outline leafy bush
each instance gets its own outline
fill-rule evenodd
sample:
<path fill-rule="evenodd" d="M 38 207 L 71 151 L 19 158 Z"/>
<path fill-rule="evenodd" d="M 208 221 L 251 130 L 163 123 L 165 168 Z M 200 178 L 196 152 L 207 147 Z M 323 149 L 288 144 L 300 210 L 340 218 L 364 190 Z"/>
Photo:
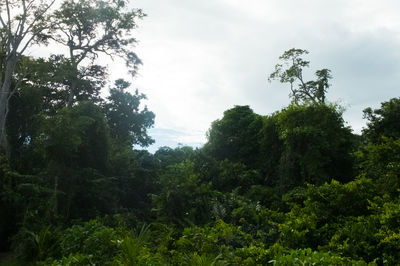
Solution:
<path fill-rule="evenodd" d="M 74 254 L 70 254 L 70 255 L 66 257 L 62 257 L 62 259 L 58 260 L 54 260 L 51 264 L 47 262 L 45 262 L 42 264 L 40 263 L 39 265 L 43 265 L 43 266 L 47 265 L 56 266 L 92 266 L 96 265 L 93 261 L 93 255 L 86 255 L 78 253 Z"/>
<path fill-rule="evenodd" d="M 150 240 L 151 236 L 149 230 L 149 226 L 143 226 L 139 232 L 135 236 L 135 234 L 126 237 L 122 240 L 118 241 L 119 251 L 118 256 L 114 260 L 113 265 L 161 265 L 161 258 L 157 254 L 153 254 L 149 248 Z"/>
<path fill-rule="evenodd" d="M 330 239 L 340 227 L 341 222 L 348 217 L 356 217 L 369 214 L 370 212 L 368 208 L 369 203 L 368 200 L 372 200 L 376 194 L 376 190 L 372 180 L 362 177 L 345 184 L 341 184 L 334 180 L 321 186 L 309 185 L 306 194 L 307 197 L 302 206 L 293 203 L 291 210 L 286 215 L 286 221 L 278 226 L 281 234 L 280 240 L 284 246 L 295 249 L 300 248 L 317 248 L 328 244 Z"/>
<path fill-rule="evenodd" d="M 103 264 L 112 260 L 118 254 L 118 243 L 120 239 L 115 229 L 104 226 L 96 220 L 92 220 L 81 225 L 75 225 L 66 230 L 61 240 L 61 245 L 62 255 L 65 256 L 71 254 L 82 254 L 86 256 L 92 256 L 93 263 L 98 264 Z"/>
<path fill-rule="evenodd" d="M 283 254 L 268 262 L 274 265 L 291 265 L 295 266 L 312 265 L 324 265 L 328 266 L 333 265 L 355 265 L 359 266 L 366 265 L 368 264 L 363 261 L 355 261 L 348 258 L 342 257 L 332 254 L 329 252 L 323 252 L 313 251 L 309 248 L 306 249 L 292 250 L 287 254 Z M 369 264 L 372 265 L 377 265 L 375 264 Z"/>

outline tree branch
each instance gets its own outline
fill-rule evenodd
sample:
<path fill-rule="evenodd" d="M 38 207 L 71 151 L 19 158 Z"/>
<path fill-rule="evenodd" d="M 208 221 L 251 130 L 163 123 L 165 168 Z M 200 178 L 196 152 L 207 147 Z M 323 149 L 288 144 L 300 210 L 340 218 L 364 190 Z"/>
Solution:
<path fill-rule="evenodd" d="M 0 21 L 3 27 L 3 28 L 7 28 L 7 26 L 4 21 L 0 13 Z"/>
<path fill-rule="evenodd" d="M 9 5 L 9 1 L 8 0 L 4 0 L 6 1 L 6 6 L 8 21 L 8 29 L 10 35 L 12 31 L 11 28 L 11 18 Z"/>
<path fill-rule="evenodd" d="M 19 56 L 18 54 L 19 57 L 24 52 L 31 42 L 35 37 L 36 36 L 32 35 L 21 50 L 22 51 L 18 52 Z"/>
<path fill-rule="evenodd" d="M 22 18 L 20 21 L 16 30 L 16 37 L 15 41 L 18 42 L 14 44 L 17 46 L 19 46 L 20 43 L 25 36 L 25 34 L 23 34 L 25 22 L 26 22 L 27 15 L 27 11 L 25 3 L 25 0 L 22 0 L 23 11 Z"/>
<path fill-rule="evenodd" d="M 39 18 L 39 16 L 35 16 L 33 21 L 30 24 L 26 30 L 23 35 L 24 37 L 29 33 L 32 28 L 36 23 Z M 44 14 L 47 13 L 47 12 L 55 2 L 55 0 L 54 0 L 40 13 Z M 45 28 L 42 28 L 43 31 L 46 27 L 43 27 Z"/>

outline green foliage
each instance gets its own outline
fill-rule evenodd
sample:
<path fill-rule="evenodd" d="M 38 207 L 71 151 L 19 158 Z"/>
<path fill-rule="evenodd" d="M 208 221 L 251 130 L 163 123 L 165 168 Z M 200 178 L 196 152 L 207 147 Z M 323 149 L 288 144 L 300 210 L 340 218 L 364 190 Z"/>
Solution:
<path fill-rule="evenodd" d="M 330 249 L 339 252 L 344 255 L 355 258 L 362 258 L 367 261 L 376 261 L 382 264 L 394 265 L 399 261 L 400 248 L 399 250 L 400 214 L 399 199 L 392 201 L 388 195 L 382 197 L 376 197 L 370 204 L 371 215 L 363 217 L 361 216 L 356 219 L 346 221 L 340 229 L 335 234 L 332 238 L 329 244 Z"/>
<path fill-rule="evenodd" d="M 355 217 L 369 214 L 368 205 L 368 200 L 372 200 L 376 194 L 374 184 L 371 179 L 361 178 L 346 184 L 341 184 L 337 181 L 333 181 L 329 184 L 327 183 L 318 187 L 309 185 L 306 194 L 306 199 L 303 208 L 295 203 L 286 215 L 287 217 L 285 222 L 279 225 L 280 234 L 280 241 L 282 241 L 283 245 L 293 249 L 310 247 L 314 249 L 328 244 L 329 240 L 347 217 Z"/>
<path fill-rule="evenodd" d="M 324 252 L 312 251 L 310 248 L 306 249 L 302 249 L 292 250 L 287 254 L 283 254 L 274 259 L 269 262 L 274 265 L 294 265 L 298 266 L 307 265 L 357 265 L 363 266 L 368 264 L 361 260 L 357 261 L 347 258 L 332 254 L 329 252 Z M 367 265 L 377 265 L 372 263 Z"/>
<path fill-rule="evenodd" d="M 13 172 L 10 166 L 9 162 L 5 156 L 0 156 L 0 215 L 3 219 L 0 219 L 0 239 L 3 241 L 0 241 L 0 250 L 6 250 L 9 245 L 9 238 L 18 231 L 16 224 L 18 220 L 19 220 L 15 211 L 21 207 L 17 205 L 19 195 L 16 195 L 14 191 L 15 187 L 14 181 L 12 177 Z"/>
<path fill-rule="evenodd" d="M 32 231 L 25 227 L 21 228 L 19 232 L 13 237 L 14 255 L 19 259 L 26 262 L 37 260 L 44 260 L 49 257 L 56 256 L 60 249 L 59 243 L 60 239 L 60 232 L 59 228 L 52 227 L 51 225 L 38 227 L 37 231 Z"/>
<path fill-rule="evenodd" d="M 70 254 L 77 254 L 79 253 L 90 259 L 95 264 L 99 264 L 111 261 L 118 254 L 118 241 L 120 241 L 120 237 L 115 229 L 104 226 L 95 220 L 92 220 L 81 225 L 75 225 L 67 229 L 61 239 L 60 245 L 63 256 Z"/>
<path fill-rule="evenodd" d="M 271 258 L 271 252 L 262 245 L 250 245 L 247 247 L 239 248 L 235 250 L 235 261 L 231 264 L 238 265 L 244 265 L 248 266 L 255 265 L 267 265 Z"/>
<path fill-rule="evenodd" d="M 195 152 L 192 147 L 186 146 L 178 146 L 177 148 L 173 149 L 169 147 L 160 147 L 154 154 L 155 159 L 159 161 L 160 167 L 162 171 L 166 170 L 168 166 L 183 162 L 188 159 L 190 160 L 194 159 Z"/>
<path fill-rule="evenodd" d="M 52 203 L 50 199 L 53 192 L 47 185 L 48 180 L 42 175 L 23 175 L 16 172 L 12 171 L 4 157 L 1 157 L 0 183 L 1 188 L 0 193 L 0 197 L 1 231 L 0 229 L 2 239 L 4 240 L 2 248 L 7 248 L 13 241 L 15 249 L 19 249 L 23 252 L 15 252 L 24 257 L 25 253 L 33 257 L 37 256 L 34 246 L 34 241 L 32 234 L 39 234 L 43 228 L 42 224 L 45 224 L 51 221 Z M 28 252 L 23 251 L 26 249 L 29 250 Z M 29 253 L 31 249 L 33 253 Z M 13 238 L 10 237 L 15 234 Z"/>
<path fill-rule="evenodd" d="M 161 258 L 155 254 L 152 254 L 150 249 L 148 246 L 150 242 L 150 238 L 151 236 L 148 230 L 149 229 L 148 225 L 147 227 L 143 226 L 139 232 L 135 235 L 125 237 L 125 238 L 118 243 L 120 251 L 116 259 L 114 260 L 113 265 L 161 265 Z"/>
<path fill-rule="evenodd" d="M 282 152 L 279 163 L 279 185 L 282 190 L 286 191 L 296 186 L 302 185 L 306 182 L 318 185 L 335 178 L 340 181 L 348 181 L 352 175 L 352 165 L 353 161 L 351 154 L 354 146 L 353 136 L 351 133 L 351 129 L 345 126 L 341 113 L 336 106 L 330 106 L 322 104 L 310 104 L 308 105 L 291 105 L 277 114 L 277 121 L 279 129 L 279 138 L 283 144 Z"/>
<path fill-rule="evenodd" d="M 274 244 L 279 237 L 279 225 L 284 222 L 285 218 L 285 214 L 274 211 L 268 209 L 258 203 L 248 202 L 242 202 L 240 206 L 236 208 L 232 211 L 232 221 L 234 225 L 240 226 L 241 230 L 246 233 L 250 234 L 256 240 L 268 246 Z"/>
<path fill-rule="evenodd" d="M 368 201 L 373 199 L 377 193 L 376 188 L 372 180 L 362 177 L 360 177 L 355 180 L 341 185 L 338 181 L 332 180 L 329 184 L 325 183 L 324 185 L 317 187 L 310 184 L 307 191 L 307 198 L 303 205 L 307 208 L 312 208 L 312 211 L 319 217 L 317 218 L 324 221 L 322 222 L 327 222 L 340 215 L 347 216 L 359 216 L 368 214 Z"/>
<path fill-rule="evenodd" d="M 371 204 L 371 208 L 375 213 L 374 217 L 377 222 L 379 222 L 379 230 L 376 234 L 376 237 L 380 240 L 378 245 L 378 249 L 382 251 L 382 262 L 389 264 L 396 264 L 400 259 L 400 201 L 398 197 L 395 201 L 383 202 L 376 202 Z"/>
<path fill-rule="evenodd" d="M 90 102 L 83 102 L 71 108 L 63 108 L 53 116 L 44 118 L 42 128 L 42 133 L 39 137 L 38 149 L 43 149 L 48 161 L 53 161 L 58 162 L 67 166 L 78 165 L 82 167 L 90 167 L 98 169 L 103 169 L 107 166 L 109 138 L 108 131 L 104 116 L 99 107 Z"/>
<path fill-rule="evenodd" d="M 363 129 L 363 134 L 369 141 L 374 142 L 380 142 L 382 136 L 390 138 L 400 138 L 400 98 L 393 98 L 388 101 L 381 103 L 381 108 L 377 109 L 366 108 L 364 111 L 364 116 L 368 121 L 367 128 Z"/>
<path fill-rule="evenodd" d="M 93 256 L 91 255 L 86 255 L 78 253 L 74 254 L 69 254 L 68 256 L 64 256 L 59 260 L 55 260 L 51 263 L 46 261 L 47 262 L 40 263 L 39 261 L 38 265 L 42 265 L 61 266 L 92 266 L 96 265 L 93 261 Z"/>
<path fill-rule="evenodd" d="M 216 220 L 216 222 L 206 227 L 199 227 L 185 228 L 183 234 L 176 242 L 176 250 L 171 254 L 173 254 L 171 263 L 175 265 L 190 265 L 190 263 L 195 263 L 195 265 L 205 265 L 201 263 L 208 263 L 218 265 L 239 265 L 242 260 L 241 258 L 235 255 L 236 251 L 240 252 L 249 245 L 252 241 L 251 235 L 242 232 L 240 228 L 231 224 L 226 223 L 221 220 Z"/>
<path fill-rule="evenodd" d="M 244 164 L 240 162 L 232 162 L 226 159 L 224 159 L 218 163 L 218 168 L 219 172 L 218 176 L 213 178 L 212 182 L 214 187 L 218 190 L 222 192 L 229 192 L 234 189 L 238 189 L 243 192 L 247 191 L 252 185 L 260 183 L 260 174 L 255 170 L 250 169 Z"/>
<path fill-rule="evenodd" d="M 262 125 L 261 116 L 255 114 L 249 106 L 235 106 L 235 107 L 224 112 L 224 117 L 221 119 L 213 122 L 208 133 L 208 141 L 203 148 L 218 160 L 227 159 L 234 162 L 241 162 L 249 166 L 254 166 L 258 161 L 259 148 L 258 141 L 258 133 Z"/>
<path fill-rule="evenodd" d="M 118 212 L 124 212 L 128 211 L 138 218 L 148 220 L 151 215 L 151 194 L 158 193 L 159 186 L 156 183 L 158 179 L 159 166 L 157 160 L 148 151 L 136 151 L 129 148 L 121 149 L 118 148 L 114 150 L 110 160 L 110 171 L 112 175 L 118 177 L 112 179 L 112 182 L 115 186 L 115 190 L 112 191 L 114 196 L 117 195 L 119 208 Z"/>
<path fill-rule="evenodd" d="M 119 56 L 124 59 L 129 70 L 134 75 L 137 70 L 137 65 L 141 63 L 136 54 L 131 51 L 136 41 L 132 34 L 133 29 L 137 27 L 136 20 L 142 18 L 144 15 L 140 9 L 128 10 L 128 2 L 125 0 L 112 1 L 92 0 L 75 1 L 65 1 L 55 13 L 58 22 L 55 29 L 67 34 L 67 38 L 63 35 L 57 36 L 52 36 L 56 41 L 68 47 L 73 55 L 71 59 L 74 65 L 85 59 L 93 60 L 100 54 Z"/>
<path fill-rule="evenodd" d="M 261 159 L 260 166 L 262 173 L 264 177 L 263 185 L 275 186 L 279 185 L 279 165 L 282 155 L 284 148 L 284 144 L 283 140 L 279 137 L 280 133 L 280 128 L 278 120 L 279 114 L 278 112 L 268 116 L 263 116 L 263 124 L 261 129 L 259 133 L 260 137 L 260 155 Z"/>
<path fill-rule="evenodd" d="M 12 87 L 17 93 L 11 96 L 7 129 L 10 145 L 9 154 L 0 157 L 0 251 L 9 251 L 11 242 L 15 264 L 32 265 L 335 265 L 396 265 L 400 259 L 400 201 L 399 197 L 400 145 L 398 130 L 399 99 L 392 99 L 375 110 L 367 109 L 368 127 L 363 131 L 364 143 L 344 124 L 340 106 L 325 104 L 325 94 L 329 86 L 330 70 L 323 69 L 316 72 L 316 80 L 305 82 L 302 75 L 309 62 L 302 58 L 308 51 L 295 49 L 285 52 L 281 59 L 289 65 L 278 65 L 270 77 L 291 84 L 293 104 L 268 116 L 260 116 L 247 106 L 237 106 L 224 112 L 223 118 L 212 123 L 205 146 L 198 149 L 182 146 L 175 148 L 162 147 L 154 155 L 144 150 L 133 150 L 134 145 L 147 146 L 153 141 L 146 130 L 154 124 L 154 114 L 141 106 L 145 96 L 136 91 L 133 95 L 127 91 L 130 83 L 118 79 L 106 99 L 100 99 L 99 92 L 106 85 L 106 68 L 95 64 L 96 57 L 102 53 L 119 55 L 126 59 L 133 75 L 141 61 L 129 50 L 136 41 L 131 34 L 137 19 L 143 16 L 140 10 L 127 10 L 127 1 L 76 0 L 64 2 L 56 12 L 54 32 L 62 30 L 65 34 L 48 36 L 68 46 L 71 57 L 52 56 L 48 59 L 20 58 Z"/>
<path fill-rule="evenodd" d="M 198 174 L 194 172 L 194 162 L 186 161 L 181 163 L 169 166 L 167 171 L 162 175 L 160 176 L 159 183 L 161 190 L 159 194 L 152 196 L 155 209 L 160 218 L 182 225 L 187 222 L 196 223 L 203 223 L 211 218 L 207 216 L 211 209 L 211 200 L 215 194 L 211 187 L 211 183 L 199 183 Z"/>
<path fill-rule="evenodd" d="M 249 190 L 245 193 L 245 197 L 250 199 L 254 202 L 258 202 L 260 205 L 265 206 L 271 209 L 275 210 L 279 209 L 280 205 L 282 205 L 282 200 L 280 196 L 279 197 L 279 192 L 277 187 L 273 187 L 258 185 L 252 185 Z"/>
<path fill-rule="evenodd" d="M 361 147 L 356 153 L 359 166 L 362 172 L 367 176 L 376 181 L 379 185 L 381 193 L 389 193 L 394 195 L 397 194 L 400 183 L 399 175 L 400 171 L 400 138 L 395 139 L 382 136 L 378 143 L 369 143 Z"/>
<path fill-rule="evenodd" d="M 136 145 L 147 146 L 153 143 L 155 141 L 148 136 L 146 130 L 154 124 L 154 118 L 155 116 L 153 112 L 148 111 L 147 106 L 142 110 L 138 109 L 142 99 L 146 99 L 145 94 L 139 94 L 137 90 L 134 95 L 125 91 L 131 84 L 121 79 L 115 82 L 115 88 L 110 88 L 110 94 L 107 98 L 108 102 L 103 106 L 111 132 L 112 137 L 119 143 L 125 144 L 129 146 Z"/>
<path fill-rule="evenodd" d="M 352 218 L 341 221 L 341 225 L 332 237 L 329 243 L 329 249 L 339 253 L 345 256 L 356 258 L 362 258 L 367 261 L 371 261 L 375 259 L 380 257 L 380 252 L 377 248 L 380 239 L 376 237 L 377 227 L 373 218 L 371 217 L 358 217 L 356 218 Z"/>
<path fill-rule="evenodd" d="M 220 261 L 222 256 L 221 255 L 215 256 L 209 254 L 201 255 L 200 255 L 196 252 L 195 252 L 191 254 L 185 254 L 182 258 L 182 262 L 181 260 L 180 265 L 184 265 L 205 266 L 209 266 L 230 265 L 226 262 L 222 261 Z"/>
<path fill-rule="evenodd" d="M 201 227 L 185 228 L 181 238 L 176 242 L 177 250 L 183 252 L 198 252 L 201 254 L 213 254 L 217 255 L 225 249 L 223 248 L 234 248 L 246 246 L 246 243 L 251 240 L 251 236 L 241 231 L 240 228 L 230 224 L 226 224 L 223 220 L 217 220 L 213 226 L 202 228 Z"/>

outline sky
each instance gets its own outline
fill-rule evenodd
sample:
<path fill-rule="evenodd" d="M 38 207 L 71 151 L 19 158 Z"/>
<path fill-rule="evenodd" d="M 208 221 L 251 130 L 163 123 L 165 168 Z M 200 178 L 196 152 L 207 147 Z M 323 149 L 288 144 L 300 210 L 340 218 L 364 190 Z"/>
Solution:
<path fill-rule="evenodd" d="M 148 133 L 157 141 L 147 149 L 154 153 L 159 147 L 185 145 L 200 147 L 207 141 L 206 134 L 212 122 L 223 117 L 223 112 L 237 105 L 248 105 L 259 115 L 268 115 L 285 107 L 290 103 L 288 85 L 277 82 L 268 83 L 268 76 L 273 70 L 283 52 L 292 48 L 305 49 L 310 52 L 305 59 L 310 61 L 310 68 L 304 72 L 306 80 L 313 80 L 315 70 L 329 68 L 333 76 L 327 97 L 330 102 L 338 103 L 345 108 L 344 119 L 355 133 L 360 133 L 365 124 L 362 110 L 368 107 L 379 108 L 380 103 L 399 96 L 400 61 L 400 1 L 396 0 L 240 0 L 131 0 L 130 7 L 143 9 L 147 16 L 138 22 L 136 33 L 137 45 L 134 50 L 143 62 L 138 74 L 133 81 L 132 92 L 136 89 L 148 96 L 144 104 L 156 115 L 154 127 Z M 128 77 L 124 63 L 102 58 L 102 63 L 108 64 L 110 81 Z M 30 53 L 36 55 L 61 52 L 59 46 L 35 47 Z"/>
<path fill-rule="evenodd" d="M 249 105 L 257 114 L 268 115 L 289 105 L 289 87 L 278 82 L 268 82 L 267 78 L 279 61 L 279 56 L 286 50 L 293 48 L 305 49 L 310 52 L 306 59 L 310 61 L 310 69 L 305 73 L 306 79 L 311 80 L 315 71 L 322 68 L 331 69 L 333 77 L 327 97 L 329 101 L 339 103 L 346 108 L 344 119 L 353 129 L 358 134 L 366 123 L 362 118 L 362 110 L 368 107 L 379 108 L 380 103 L 394 97 L 399 97 L 400 63 L 400 1 L 340 0 L 207 0 L 136 0 L 131 3 L 132 7 L 141 8 L 148 15 L 139 24 L 137 35 L 138 43 L 135 51 L 143 62 L 133 85 L 148 97 L 146 104 L 156 115 L 155 126 L 149 132 L 157 142 L 149 149 L 155 151 L 158 147 L 184 145 L 199 147 L 206 142 L 206 133 L 213 121 L 222 118 L 224 111 L 237 105 Z"/>
<path fill-rule="evenodd" d="M 290 103 L 288 85 L 277 82 L 268 83 L 268 76 L 273 70 L 283 52 L 292 48 L 306 49 L 310 52 L 305 59 L 310 61 L 310 68 L 304 72 L 306 80 L 313 80 L 315 70 L 329 68 L 333 76 L 327 97 L 330 102 L 338 103 L 345 108 L 344 119 L 355 133 L 360 133 L 365 124 L 362 110 L 368 107 L 379 108 L 380 103 L 399 96 L 400 59 L 400 1 L 392 0 L 222 0 L 131 0 L 130 7 L 143 9 L 147 16 L 138 22 L 136 33 L 137 44 L 135 51 L 143 62 L 138 74 L 133 81 L 132 92 L 136 89 L 148 96 L 144 104 L 156 115 L 154 127 L 148 132 L 156 142 L 148 148 L 151 153 L 163 146 L 177 147 L 182 144 L 200 148 L 207 140 L 206 135 L 212 122 L 223 117 L 223 112 L 237 105 L 249 105 L 257 114 L 268 115 L 285 107 Z M 102 62 L 108 64 L 110 80 L 128 77 L 123 62 L 114 62 L 102 57 Z M 29 52 L 33 55 L 60 53 L 59 46 L 35 48 Z"/>

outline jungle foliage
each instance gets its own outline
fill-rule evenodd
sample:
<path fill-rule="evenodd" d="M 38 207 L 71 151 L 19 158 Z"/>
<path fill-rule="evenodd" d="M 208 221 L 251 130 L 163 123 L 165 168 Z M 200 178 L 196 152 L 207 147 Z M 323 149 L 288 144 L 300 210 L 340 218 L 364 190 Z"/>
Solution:
<path fill-rule="evenodd" d="M 376 109 L 367 108 L 364 112 L 367 124 L 361 135 L 355 135 L 342 118 L 343 108 L 326 100 L 330 70 L 323 69 L 316 72 L 316 80 L 305 81 L 301 70 L 310 63 L 301 57 L 307 54 L 306 50 L 292 49 L 284 53 L 271 78 L 291 85 L 292 104 L 269 115 L 256 114 L 249 106 L 237 106 L 225 111 L 222 118 L 213 122 L 207 134 L 208 142 L 200 148 L 181 146 L 176 148 L 162 147 L 153 154 L 143 149 L 154 142 L 147 130 L 154 124 L 155 114 L 142 105 L 145 95 L 133 90 L 131 83 L 121 79 L 115 81 L 106 97 L 101 97 L 100 90 L 107 87 L 107 69 L 96 60 L 99 54 L 119 56 L 125 60 L 131 74 L 135 74 L 140 61 L 132 49 L 135 41 L 131 30 L 144 15 L 140 10 L 127 10 L 127 1 L 80 0 L 67 1 L 53 14 L 46 9 L 46 16 L 37 17 L 40 21 L 24 21 L 38 26 L 33 45 L 54 40 L 71 51 L 70 56 L 54 55 L 44 58 L 27 57 L 19 50 L 9 85 L 5 129 L 2 134 L 0 164 L 0 253 L 0 265 L 396 265 L 400 259 L 400 98 L 389 99 Z M 42 10 L 52 2 L 39 1 L 33 10 Z M 8 76 L 3 60 L 0 83 Z M 9 28 L 0 25 L 0 33 L 12 36 Z M 0 4 L 2 15 L 6 4 L 16 5 L 23 0 Z M 13 46 L 8 39 L 2 37 L 3 45 Z M 14 17 L 18 21 L 24 17 Z"/>

